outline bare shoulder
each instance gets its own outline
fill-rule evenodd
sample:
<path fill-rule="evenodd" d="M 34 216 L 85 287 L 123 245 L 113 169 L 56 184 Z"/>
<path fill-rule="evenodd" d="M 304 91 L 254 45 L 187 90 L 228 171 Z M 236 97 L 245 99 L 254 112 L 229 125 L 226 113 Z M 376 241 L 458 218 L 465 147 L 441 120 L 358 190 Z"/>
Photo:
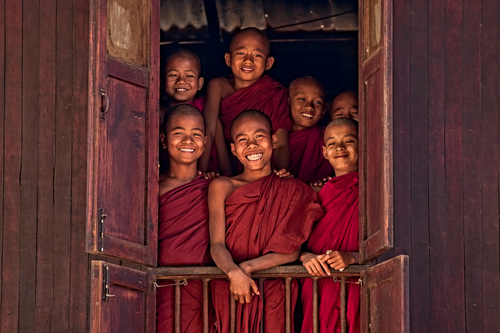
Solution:
<path fill-rule="evenodd" d="M 227 97 L 233 93 L 234 91 L 233 85 L 231 83 L 230 79 L 226 77 L 216 77 L 212 79 L 211 79 L 207 87 L 207 96 L 209 92 L 212 93 L 216 93 L 220 95 L 221 99 L 223 99 Z"/>
<path fill-rule="evenodd" d="M 167 177 L 165 173 L 164 173 L 160 175 L 159 182 L 159 196 L 160 196 L 173 189 L 179 186 L 177 179 L 173 178 Z"/>
<path fill-rule="evenodd" d="M 212 180 L 209 185 L 209 199 L 211 195 L 215 195 L 220 198 L 227 198 L 236 188 L 234 181 L 231 178 L 227 177 L 221 176 Z"/>

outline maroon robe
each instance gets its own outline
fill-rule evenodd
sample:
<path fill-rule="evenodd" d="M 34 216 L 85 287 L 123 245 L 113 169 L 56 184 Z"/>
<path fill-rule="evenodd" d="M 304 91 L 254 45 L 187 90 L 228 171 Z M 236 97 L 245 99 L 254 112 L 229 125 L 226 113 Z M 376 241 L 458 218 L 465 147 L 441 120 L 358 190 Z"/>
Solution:
<path fill-rule="evenodd" d="M 285 87 L 267 75 L 265 75 L 253 84 L 237 91 L 221 101 L 220 111 L 219 116 L 224 128 L 224 134 L 226 141 L 231 141 L 230 128 L 231 124 L 235 117 L 243 111 L 249 109 L 254 109 L 262 111 L 270 117 L 274 131 L 282 128 L 289 132 L 292 127 L 289 110 L 287 91 Z"/>
<path fill-rule="evenodd" d="M 202 175 L 192 181 L 169 191 L 159 197 L 159 266 L 205 265 L 211 260 L 208 249 L 209 241 L 207 196 L 209 180 L 204 179 Z M 203 298 L 202 281 L 188 281 L 188 285 L 182 287 L 181 316 L 181 332 L 190 332 L 197 333 L 203 331 L 203 319 L 202 304 Z M 174 287 L 163 287 L 157 289 L 157 332 L 166 333 L 174 331 Z M 166 281 L 161 284 L 171 284 L 173 281 Z"/>
<path fill-rule="evenodd" d="M 319 180 L 334 174 L 334 170 L 329 161 L 325 159 L 323 155 L 324 137 L 325 128 L 323 127 L 315 126 L 315 127 L 298 130 L 290 133 L 289 138 L 289 147 L 290 151 L 289 170 L 296 178 L 302 180 L 308 184 L 317 180 Z"/>
<path fill-rule="evenodd" d="M 282 179 L 273 174 L 255 181 L 237 189 L 226 199 L 226 246 L 236 264 L 259 257 L 271 252 L 278 253 L 291 253 L 297 250 L 307 240 L 313 225 L 317 221 L 323 216 L 323 212 L 318 202 L 316 194 L 304 183 L 295 179 Z M 284 284 L 282 280 L 265 279 L 264 290 L 260 290 L 261 296 L 253 296 L 251 303 L 243 305 L 238 303 L 236 308 L 237 314 L 236 322 L 237 332 L 259 332 L 259 324 L 261 319 L 263 307 L 260 297 L 264 297 L 264 317 L 265 332 L 284 332 L 285 314 Z M 216 319 L 214 328 L 217 332 L 226 333 L 230 331 L 230 297 L 229 282 L 224 280 L 214 280 L 211 284 Z M 292 312 L 297 298 L 297 284 L 292 289 Z"/>
<path fill-rule="evenodd" d="M 326 214 L 314 227 L 307 245 L 307 251 L 317 254 L 324 254 L 328 250 L 335 250 L 343 252 L 359 252 L 359 190 L 358 186 L 359 176 L 357 171 L 348 174 L 333 178 L 319 191 L 319 197 Z M 320 302 L 319 311 L 320 332 L 340 332 L 340 283 L 327 278 L 318 280 L 318 293 Z M 360 333 L 359 315 L 360 285 L 347 283 L 346 287 L 347 305 L 347 328 L 349 333 Z M 302 290 L 302 299 L 304 311 L 304 319 L 301 333 L 312 333 L 312 279 L 305 279 Z"/>

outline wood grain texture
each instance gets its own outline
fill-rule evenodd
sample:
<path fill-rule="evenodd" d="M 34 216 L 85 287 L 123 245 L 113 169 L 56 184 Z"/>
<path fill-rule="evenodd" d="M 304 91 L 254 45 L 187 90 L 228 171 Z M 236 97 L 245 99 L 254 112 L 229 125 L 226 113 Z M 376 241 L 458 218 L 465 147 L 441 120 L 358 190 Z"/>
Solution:
<path fill-rule="evenodd" d="M 430 313 L 429 324 L 430 332 L 441 332 L 445 330 L 447 318 L 446 279 L 447 275 L 446 266 L 446 249 L 445 188 L 445 143 L 444 126 L 445 118 L 444 103 L 445 98 L 444 94 L 446 86 L 444 68 L 445 61 L 444 52 L 444 38 L 445 28 L 443 24 L 444 18 L 444 0 L 429 1 L 428 22 L 428 104 L 427 108 L 428 118 L 429 151 L 428 156 L 429 192 L 429 244 L 430 252 L 429 261 L 430 277 L 429 281 L 430 301 Z"/>
<path fill-rule="evenodd" d="M 52 16 L 56 9 L 55 1 L 45 0 L 40 0 L 40 22 L 44 27 L 39 33 L 40 44 L 39 61 L 39 129 L 38 144 L 39 148 L 38 157 L 38 209 L 36 258 L 37 262 L 36 271 L 36 293 L 34 299 L 36 300 L 35 327 L 35 332 L 51 332 L 53 316 L 52 311 L 54 304 L 54 279 L 56 262 L 54 260 L 54 194 L 56 189 L 54 187 L 55 133 L 56 75 L 56 26 Z"/>
<path fill-rule="evenodd" d="M 71 167 L 72 171 L 71 202 L 71 241 L 70 274 L 69 332 L 88 332 L 88 311 L 89 285 L 88 280 L 89 276 L 87 263 L 88 255 L 85 250 L 86 234 L 86 187 L 87 183 L 86 176 L 86 161 L 88 149 L 86 137 L 87 133 L 88 86 L 89 40 L 89 0 L 73 0 L 73 31 L 74 35 L 73 44 L 74 53 L 73 60 L 73 103 L 74 107 L 71 120 L 72 132 L 72 156 Z"/>
<path fill-rule="evenodd" d="M 6 1 L 5 6 L 5 43 L 10 46 L 5 49 L 5 121 L 4 142 L 10 142 L 3 147 L 4 159 L 4 182 L 3 227 L 1 284 L 1 299 L 2 303 L 1 320 L 1 333 L 9 333 L 18 331 L 20 279 L 20 239 L 19 241 L 21 218 L 21 193 L 20 174 L 21 170 L 22 104 L 22 2 L 16 1 Z"/>
<path fill-rule="evenodd" d="M 463 68 L 462 73 L 462 117 L 463 125 L 462 129 L 463 177 L 463 219 L 465 298 L 465 320 L 468 331 L 483 331 L 482 280 L 482 252 L 481 211 L 477 208 L 481 207 L 481 150 L 479 145 L 481 134 L 481 118 L 482 118 L 480 97 L 480 42 L 480 7 L 477 1 L 463 0 L 462 57 Z"/>
<path fill-rule="evenodd" d="M 38 140 L 39 77 L 39 52 L 39 35 L 32 33 L 24 33 L 22 37 L 23 52 L 22 59 L 23 64 L 22 77 L 23 83 L 22 92 L 22 143 L 21 148 L 22 154 L 21 163 L 21 210 L 20 233 L 20 274 L 22 278 L 22 288 L 20 288 L 19 319 L 19 332 L 35 332 L 35 300 L 36 274 L 37 263 L 36 259 L 37 241 L 37 216 Z M 23 31 L 35 31 L 40 28 L 38 1 L 23 0 Z"/>
<path fill-rule="evenodd" d="M 54 299 L 58 299 L 54 306 L 53 312 L 52 331 L 69 332 L 70 279 L 71 229 L 71 197 L 72 175 L 71 164 L 72 150 L 72 128 L 73 96 L 73 21 L 72 17 L 73 13 L 72 2 L 61 0 L 56 1 L 56 27 L 57 31 L 56 52 L 56 62 L 57 66 L 56 79 L 56 92 L 57 96 L 55 114 L 56 121 L 55 170 L 54 186 L 57 190 L 55 193 L 54 204 L 56 208 L 54 222 L 57 226 L 54 230 L 54 261 L 58 264 L 55 276 L 55 283 L 58 287 L 54 291 Z"/>
<path fill-rule="evenodd" d="M 6 114 L 5 91 L 5 84 L 6 80 L 5 73 L 5 64 L 6 40 L 4 37 L 0 42 L 0 131 L 5 134 L 5 118 Z M 0 223 L 0 260 L 3 256 L 3 230 L 4 218 L 3 214 L 4 208 L 4 176 L 5 163 L 4 154 L 5 146 L 4 135 L 0 135 L 0 175 L 3 175 L 0 178 L 0 210 L 1 214 Z M 0 36 L 5 36 L 6 23 L 5 12 L 5 0 L 0 0 Z M 2 309 L 2 299 L 1 284 L 0 287 L 0 309 Z M 0 328 L 2 324 L 2 317 L 0 314 Z M 3 267 L 0 263 L 0 269 Z"/>
<path fill-rule="evenodd" d="M 499 48 L 499 13 L 500 7 L 498 1 L 490 0 L 483 0 L 481 8 L 481 33 L 480 65 L 481 127 L 480 141 L 481 159 L 481 212 L 482 264 L 479 268 L 482 273 L 482 308 L 483 328 L 484 332 L 500 332 L 500 326 L 500 279 L 500 270 L 498 256 L 500 246 L 499 241 L 499 197 L 500 179 L 499 175 L 500 161 L 499 149 L 500 145 L 500 136 L 499 95 L 500 91 L 499 74 L 500 55 Z"/>
<path fill-rule="evenodd" d="M 462 74 L 463 64 L 459 59 L 452 61 L 446 61 L 444 66 L 446 83 L 445 98 L 445 140 L 446 144 L 445 148 L 446 164 L 445 186 L 446 226 L 446 235 L 447 239 L 446 248 L 446 267 L 447 275 L 446 284 L 448 317 L 446 331 L 460 333 L 465 332 L 465 321 L 458 318 L 465 318 L 464 271 L 463 220 L 463 187 L 462 140 Z M 462 51 L 462 2 L 445 0 L 445 59 L 459 58 Z"/>
<path fill-rule="evenodd" d="M 428 162 L 429 146 L 428 142 L 427 85 L 427 75 L 428 71 L 427 64 L 427 18 L 428 12 L 427 3 L 421 1 L 411 0 L 411 27 L 410 31 L 411 49 L 410 68 L 411 74 L 410 78 L 411 92 L 410 100 L 411 106 L 411 128 L 410 135 L 412 144 L 411 151 L 411 175 L 412 179 L 411 196 L 412 200 L 411 211 L 412 230 L 411 237 L 411 252 L 412 256 L 410 261 L 412 289 L 420 291 L 413 294 L 411 299 L 412 319 L 412 331 L 419 332 L 429 332 L 429 322 L 418 318 L 430 318 L 430 295 L 428 283 L 429 277 L 429 214 L 428 210 L 429 194 L 429 173 Z"/>

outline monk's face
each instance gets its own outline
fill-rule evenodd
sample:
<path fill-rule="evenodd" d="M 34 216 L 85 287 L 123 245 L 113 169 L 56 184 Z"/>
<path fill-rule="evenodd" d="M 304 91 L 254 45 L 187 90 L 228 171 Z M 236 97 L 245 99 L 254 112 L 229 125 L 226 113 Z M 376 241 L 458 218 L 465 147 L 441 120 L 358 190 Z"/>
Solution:
<path fill-rule="evenodd" d="M 165 134 L 161 136 L 163 147 L 167 149 L 170 159 L 180 164 L 187 164 L 196 163 L 205 149 L 206 139 L 203 121 L 201 117 L 189 115 L 173 115 L 169 121 Z"/>
<path fill-rule="evenodd" d="M 324 114 L 325 110 L 323 89 L 311 80 L 305 79 L 294 82 L 290 87 L 289 92 L 289 98 L 291 110 L 291 115 L 294 125 L 292 130 L 298 130 L 306 128 L 315 127 Z"/>
<path fill-rule="evenodd" d="M 226 63 L 231 69 L 235 77 L 245 82 L 252 83 L 258 80 L 263 75 L 264 71 L 270 69 L 274 62 L 274 58 L 269 56 L 269 47 L 264 37 L 254 32 L 247 32 L 236 35 L 232 40 L 229 52 L 225 54 L 225 59 Z"/>
<path fill-rule="evenodd" d="M 232 136 L 234 143 L 231 143 L 231 151 L 243 165 L 247 169 L 255 171 L 264 169 L 266 167 L 270 167 L 273 150 L 277 144 L 277 136 L 272 134 L 268 125 L 265 120 L 257 116 L 249 116 L 244 118 L 240 118 L 236 124 L 233 124 Z"/>
<path fill-rule="evenodd" d="M 339 118 L 351 118 L 359 122 L 358 111 L 358 103 L 357 94 L 350 92 L 343 92 L 336 97 L 333 101 L 330 110 L 330 119 L 333 120 Z"/>
<path fill-rule="evenodd" d="M 338 176 L 352 172 L 358 171 L 358 130 L 352 125 L 337 125 L 327 127 L 325 134 L 325 147 L 323 147 L 323 155 L 330 163 L 335 171 L 335 175 Z"/>
<path fill-rule="evenodd" d="M 200 68 L 195 58 L 188 56 L 177 56 L 169 60 L 166 65 L 166 71 L 165 90 L 170 100 L 172 106 L 183 103 L 187 103 L 193 100 L 198 90 L 202 88 L 204 80 L 200 75 L 198 68 Z"/>

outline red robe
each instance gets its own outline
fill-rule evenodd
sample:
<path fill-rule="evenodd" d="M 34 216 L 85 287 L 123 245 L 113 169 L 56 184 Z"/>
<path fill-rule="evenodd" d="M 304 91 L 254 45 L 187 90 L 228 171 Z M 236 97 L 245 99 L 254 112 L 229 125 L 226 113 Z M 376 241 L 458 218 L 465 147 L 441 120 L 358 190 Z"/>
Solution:
<path fill-rule="evenodd" d="M 313 225 L 317 221 L 323 216 L 323 212 L 318 202 L 316 194 L 304 183 L 295 179 L 282 179 L 273 174 L 236 189 L 226 200 L 226 246 L 236 264 L 259 257 L 271 252 L 280 253 L 291 253 L 297 250 L 307 240 Z M 261 296 L 253 296 L 251 303 L 243 305 L 237 303 L 237 315 L 236 322 L 237 332 L 259 332 L 259 325 L 261 318 L 263 305 L 260 297 L 264 296 L 264 317 L 265 332 L 284 332 L 285 316 L 284 280 L 267 279 L 264 283 L 264 291 L 260 290 Z M 229 282 L 225 280 L 215 280 L 211 282 L 212 292 L 212 298 L 216 317 L 215 326 L 216 332 L 227 333 L 230 329 L 230 300 Z M 292 290 L 292 310 L 295 305 L 297 294 L 297 287 L 294 283 Z"/>
<path fill-rule="evenodd" d="M 319 197 L 326 214 L 314 227 L 307 245 L 307 250 L 316 254 L 324 254 L 328 250 L 337 250 L 343 252 L 359 252 L 359 190 L 358 186 L 359 176 L 357 171 L 348 174 L 333 178 L 319 191 Z M 320 332 L 340 332 L 340 283 L 335 282 L 331 279 L 320 279 L 318 283 Z M 347 283 L 346 287 L 347 305 L 347 327 L 349 333 L 360 333 L 359 315 L 360 285 Z M 304 319 L 301 333 L 312 333 L 312 279 L 305 279 L 302 290 L 302 299 L 304 311 Z"/>
<path fill-rule="evenodd" d="M 325 127 L 314 126 L 316 127 L 298 130 L 290 133 L 289 138 L 289 147 L 290 151 L 289 170 L 296 178 L 302 180 L 308 184 L 317 180 L 333 175 L 334 171 L 329 161 L 325 159 L 323 155 L 324 137 Z"/>
<path fill-rule="evenodd" d="M 224 128 L 224 134 L 226 141 L 231 141 L 230 128 L 231 124 L 235 117 L 243 111 L 249 109 L 254 109 L 262 111 L 270 117 L 274 131 L 282 128 L 289 132 L 293 126 L 291 121 L 288 102 L 287 89 L 269 76 L 265 75 L 256 82 L 246 88 L 240 89 L 221 101 L 221 104 L 219 116 Z"/>
<path fill-rule="evenodd" d="M 207 194 L 209 181 L 200 176 L 192 181 L 169 191 L 159 197 L 159 266 L 205 265 L 211 260 L 208 249 L 209 242 Z M 181 332 L 190 332 L 197 333 L 203 331 L 203 303 L 202 282 L 193 280 L 181 288 Z M 174 287 L 157 288 L 157 332 L 174 332 Z M 171 284 L 173 281 L 166 281 L 162 284 Z"/>

